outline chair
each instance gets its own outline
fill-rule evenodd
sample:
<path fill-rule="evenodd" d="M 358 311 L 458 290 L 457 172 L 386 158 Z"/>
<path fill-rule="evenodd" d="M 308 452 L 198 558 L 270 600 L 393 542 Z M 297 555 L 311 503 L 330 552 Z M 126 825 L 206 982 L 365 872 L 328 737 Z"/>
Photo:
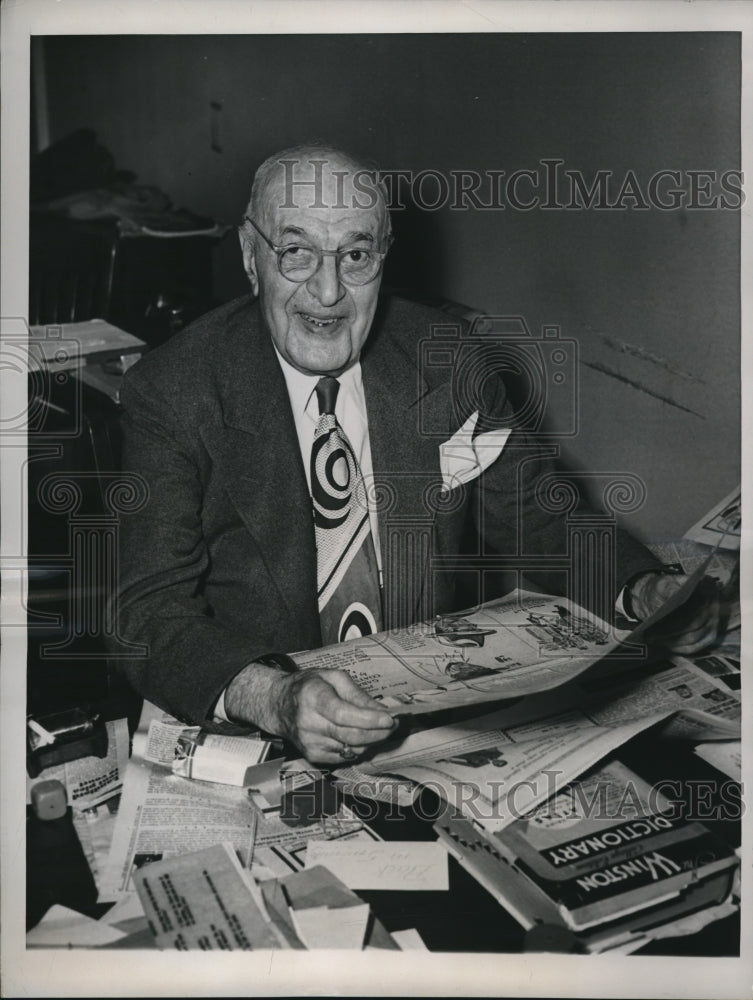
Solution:
<path fill-rule="evenodd" d="M 32 215 L 30 229 L 29 321 L 31 325 L 48 325 L 75 322 L 96 318 L 107 318 L 110 313 L 118 236 L 117 224 L 114 220 L 72 221 L 62 218 Z"/>
<path fill-rule="evenodd" d="M 49 474 L 95 473 L 86 482 L 84 506 L 95 515 L 103 509 L 103 484 L 100 477 L 119 468 L 119 419 L 115 405 L 68 378 L 63 386 L 29 378 L 30 414 L 39 402 L 46 412 L 42 427 L 29 427 L 28 524 L 28 634 L 29 638 L 28 691 L 29 710 L 56 709 L 69 703 L 74 704 L 101 686 L 106 694 L 107 678 L 102 661 L 77 660 L 75 653 L 63 662 L 45 657 L 44 646 L 62 638 L 72 624 L 67 619 L 71 603 L 72 576 L 63 565 L 69 542 L 68 518 L 45 507 L 39 496 L 39 486 Z M 109 316 L 111 304 L 118 233 L 115 221 L 77 221 L 32 215 L 30 231 L 29 323 L 50 326 Z M 78 604 L 95 600 L 100 596 L 87 590 Z M 33 397 L 41 392 L 41 402 Z"/>

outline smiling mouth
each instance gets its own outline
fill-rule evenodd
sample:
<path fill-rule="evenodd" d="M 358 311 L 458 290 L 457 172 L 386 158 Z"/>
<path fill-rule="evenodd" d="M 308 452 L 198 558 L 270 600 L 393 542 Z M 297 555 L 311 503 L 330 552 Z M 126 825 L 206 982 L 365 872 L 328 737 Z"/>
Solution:
<path fill-rule="evenodd" d="M 323 329 L 334 326 L 343 318 L 338 316 L 336 317 L 322 319 L 299 311 L 299 316 L 307 323 L 319 329 Z"/>

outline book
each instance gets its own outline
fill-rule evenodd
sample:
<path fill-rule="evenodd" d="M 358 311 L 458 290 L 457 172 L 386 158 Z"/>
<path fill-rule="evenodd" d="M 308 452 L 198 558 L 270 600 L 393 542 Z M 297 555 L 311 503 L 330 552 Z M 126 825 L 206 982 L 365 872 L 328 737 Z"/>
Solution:
<path fill-rule="evenodd" d="M 735 855 L 713 835 L 706 834 L 649 850 L 628 860 L 613 861 L 602 855 L 600 866 L 589 873 L 574 876 L 565 880 L 551 880 L 543 878 L 522 862 L 520 866 L 521 873 L 553 900 L 566 924 L 573 930 L 581 930 L 676 897 L 688 887 L 736 864 Z"/>
<path fill-rule="evenodd" d="M 75 369 L 94 360 L 101 360 L 143 352 L 146 346 L 142 340 L 102 319 L 93 319 L 88 321 L 63 324 L 49 324 L 29 327 L 28 352 L 30 370 L 47 369 L 57 371 Z"/>
<path fill-rule="evenodd" d="M 672 812 L 671 803 L 634 772 L 618 761 L 611 761 L 571 785 L 559 794 L 513 822 L 500 836 L 533 877 L 554 881 L 570 879 L 600 869 L 606 857 L 613 863 L 625 861 L 642 854 L 649 848 L 656 850 L 683 840 L 703 835 L 706 831 L 700 823 L 690 822 Z"/>
<path fill-rule="evenodd" d="M 120 393 L 123 377 L 121 373 L 114 373 L 104 370 L 102 366 L 97 364 L 87 364 L 74 372 L 74 377 L 91 388 L 107 396 L 117 405 L 120 401 Z"/>
<path fill-rule="evenodd" d="M 487 831 L 477 822 L 448 807 L 434 825 L 441 839 L 469 872 L 527 929 L 543 923 L 566 928 L 594 950 L 600 950 L 620 938 L 724 900 L 729 893 L 738 859 L 733 849 L 713 834 L 701 823 L 687 820 L 671 810 L 669 803 L 622 763 L 614 761 L 599 768 L 498 832 Z"/>

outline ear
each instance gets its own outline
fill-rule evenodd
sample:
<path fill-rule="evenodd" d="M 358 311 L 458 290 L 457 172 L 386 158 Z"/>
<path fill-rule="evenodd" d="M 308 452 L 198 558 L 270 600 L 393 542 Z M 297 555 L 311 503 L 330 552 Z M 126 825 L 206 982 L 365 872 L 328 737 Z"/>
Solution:
<path fill-rule="evenodd" d="M 252 243 L 249 237 L 240 229 L 239 236 L 242 252 L 244 269 L 249 280 L 253 294 L 258 297 L 259 285 L 255 261 L 255 251 Z"/>

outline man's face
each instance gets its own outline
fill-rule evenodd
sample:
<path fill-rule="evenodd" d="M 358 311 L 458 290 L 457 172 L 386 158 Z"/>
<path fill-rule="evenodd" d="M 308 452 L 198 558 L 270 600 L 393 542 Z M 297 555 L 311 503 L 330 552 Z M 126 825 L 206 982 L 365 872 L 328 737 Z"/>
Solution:
<path fill-rule="evenodd" d="M 357 361 L 370 329 L 376 308 L 381 277 L 361 286 L 345 284 L 338 275 L 336 256 L 324 256 L 319 270 L 307 280 L 299 283 L 292 282 L 279 272 L 276 254 L 257 234 L 254 248 L 243 255 L 253 289 L 258 292 L 262 313 L 278 352 L 294 367 L 305 374 L 339 374 Z M 279 246 L 298 244 L 325 250 L 340 250 L 352 248 L 383 250 L 386 225 L 381 205 L 365 208 L 353 204 L 350 177 L 335 179 L 331 171 L 353 170 L 352 166 L 332 160 L 323 170 L 320 197 L 315 199 L 312 186 L 286 190 L 282 170 L 269 181 L 263 200 L 262 218 L 254 220 L 272 243 Z M 314 167 L 304 159 L 295 168 L 294 178 L 310 182 L 314 176 Z M 315 200 L 327 207 L 311 207 Z"/>

